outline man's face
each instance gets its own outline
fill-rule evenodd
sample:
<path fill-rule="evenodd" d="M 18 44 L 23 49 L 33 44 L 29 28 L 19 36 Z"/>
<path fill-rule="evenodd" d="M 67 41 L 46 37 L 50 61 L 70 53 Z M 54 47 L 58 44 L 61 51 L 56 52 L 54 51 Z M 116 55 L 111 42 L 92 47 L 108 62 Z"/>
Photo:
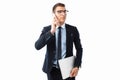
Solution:
<path fill-rule="evenodd" d="M 66 18 L 66 12 L 67 12 L 65 8 L 65 7 L 58 6 L 58 8 L 57 6 L 54 12 L 54 13 L 58 19 L 60 23 L 64 23 Z"/>

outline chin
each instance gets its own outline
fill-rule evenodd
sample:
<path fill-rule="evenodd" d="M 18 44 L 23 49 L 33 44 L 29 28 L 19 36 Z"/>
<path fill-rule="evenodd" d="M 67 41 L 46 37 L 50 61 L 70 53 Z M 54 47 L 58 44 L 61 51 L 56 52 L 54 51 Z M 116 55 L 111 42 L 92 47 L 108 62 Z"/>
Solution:
<path fill-rule="evenodd" d="M 61 23 L 64 23 L 65 21 L 66 20 L 61 20 Z"/>

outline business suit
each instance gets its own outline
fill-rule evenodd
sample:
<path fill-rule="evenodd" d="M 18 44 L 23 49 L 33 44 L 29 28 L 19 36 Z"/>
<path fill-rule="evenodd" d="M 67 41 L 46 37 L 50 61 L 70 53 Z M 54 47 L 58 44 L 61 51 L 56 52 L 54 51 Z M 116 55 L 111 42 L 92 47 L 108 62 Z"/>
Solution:
<path fill-rule="evenodd" d="M 51 70 L 53 66 L 53 62 L 52 62 L 55 55 L 55 47 L 56 49 L 55 44 L 56 46 L 55 39 L 55 35 L 51 34 L 50 29 L 51 29 L 51 25 L 48 26 L 43 28 L 45 29 L 42 30 L 42 32 L 39 38 L 35 43 L 35 48 L 38 50 L 45 46 L 46 45 L 47 45 L 46 56 L 45 54 L 45 59 L 43 67 L 43 71 L 46 73 L 49 73 Z M 73 56 L 73 43 L 75 44 L 76 52 L 76 57 L 74 65 L 74 67 L 79 67 L 81 66 L 82 52 L 82 47 L 80 42 L 79 33 L 76 27 L 72 26 L 68 24 L 65 24 L 66 30 L 66 57 L 67 57 Z"/>

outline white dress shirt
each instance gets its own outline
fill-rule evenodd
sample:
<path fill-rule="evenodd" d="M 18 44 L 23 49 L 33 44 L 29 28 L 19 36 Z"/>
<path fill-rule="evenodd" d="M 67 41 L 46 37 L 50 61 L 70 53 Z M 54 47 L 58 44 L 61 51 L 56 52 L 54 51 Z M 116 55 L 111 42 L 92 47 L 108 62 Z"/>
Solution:
<path fill-rule="evenodd" d="M 61 56 L 62 59 L 65 58 L 66 54 L 66 28 L 64 23 L 61 27 L 61 48 L 62 50 L 61 53 L 62 51 Z M 56 42 L 56 50 L 57 48 L 58 42 L 57 44 L 58 38 L 58 30 L 59 32 L 58 26 L 57 26 L 55 34 Z M 55 64 L 57 64 L 57 60 L 55 58 L 54 63 Z M 57 56 L 56 54 L 55 57 Z"/>

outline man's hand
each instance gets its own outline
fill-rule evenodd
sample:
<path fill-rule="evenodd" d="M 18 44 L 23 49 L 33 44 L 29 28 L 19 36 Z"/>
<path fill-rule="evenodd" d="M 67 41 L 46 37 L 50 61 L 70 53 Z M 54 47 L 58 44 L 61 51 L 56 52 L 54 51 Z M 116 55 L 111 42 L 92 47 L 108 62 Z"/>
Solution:
<path fill-rule="evenodd" d="M 54 13 L 54 17 L 52 23 L 50 32 L 53 34 L 54 34 L 56 30 L 56 26 L 60 26 L 60 22 L 56 15 Z"/>
<path fill-rule="evenodd" d="M 77 67 L 75 67 L 71 70 L 70 77 L 76 77 L 78 73 L 79 68 Z"/>

